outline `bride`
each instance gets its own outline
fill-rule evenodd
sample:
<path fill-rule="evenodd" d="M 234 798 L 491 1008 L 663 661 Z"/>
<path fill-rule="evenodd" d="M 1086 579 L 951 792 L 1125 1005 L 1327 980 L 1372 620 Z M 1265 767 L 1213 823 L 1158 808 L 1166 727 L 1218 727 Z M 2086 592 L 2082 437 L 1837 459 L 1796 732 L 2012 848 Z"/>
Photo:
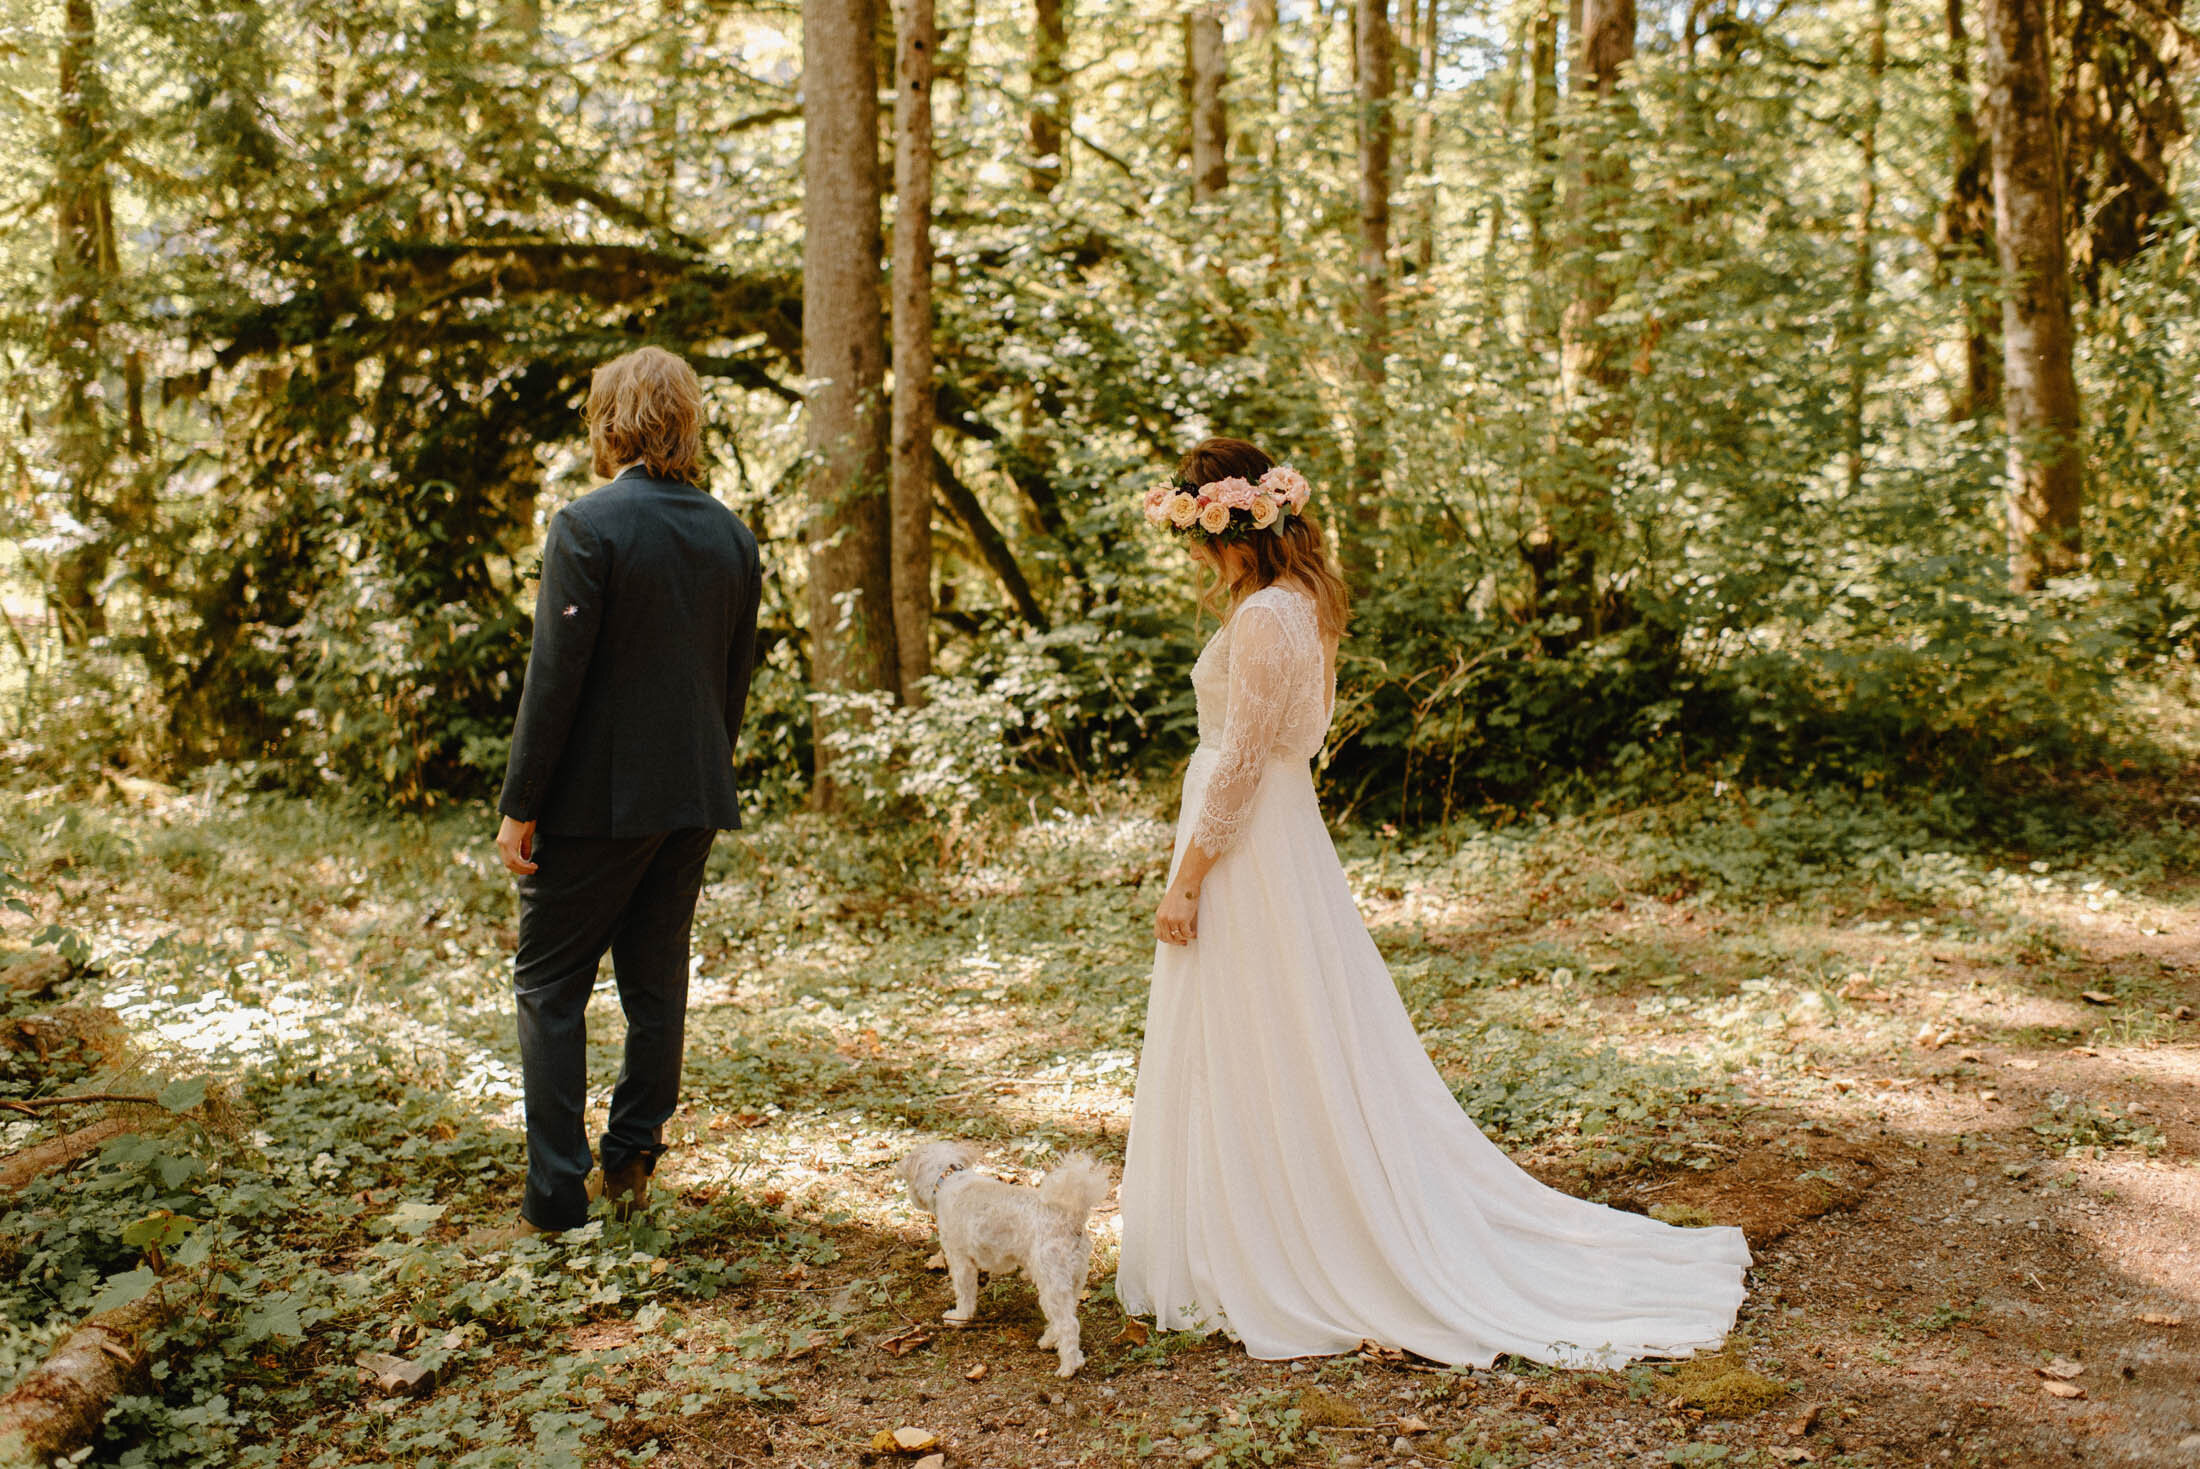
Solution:
<path fill-rule="evenodd" d="M 1200 741 L 1186 772 L 1171 878 L 1156 919 L 1157 952 L 1123 1183 L 1120 1303 L 1172 1330 L 1226 1330 L 1259 1359 L 1347 1353 L 1367 1340 L 1447 1363 L 1486 1366 L 1501 1352 L 1562 1366 L 1609 1365 L 1719 1345 L 1736 1317 L 1750 1254 L 1737 1228 L 1686 1229 L 1587 1203 L 1544 1186 L 1516 1166 L 1462 1113 L 1425 1051 L 1361 918 L 1318 808 L 1310 767 L 1330 723 L 1346 593 L 1307 514 L 1308 483 L 1245 441 L 1215 437 L 1189 451 L 1174 483 L 1147 492 L 1147 519 L 1174 532 L 1214 574 L 1228 614 L 1193 666 Z"/>

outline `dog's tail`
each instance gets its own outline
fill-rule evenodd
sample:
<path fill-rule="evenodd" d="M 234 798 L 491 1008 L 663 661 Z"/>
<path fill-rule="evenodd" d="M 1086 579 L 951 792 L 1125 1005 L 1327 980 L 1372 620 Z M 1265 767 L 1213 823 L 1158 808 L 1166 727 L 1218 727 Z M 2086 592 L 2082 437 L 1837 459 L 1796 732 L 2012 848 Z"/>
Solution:
<path fill-rule="evenodd" d="M 1114 1183 L 1107 1169 L 1086 1153 L 1078 1152 L 1065 1155 L 1039 1184 L 1039 1193 L 1046 1202 L 1067 1211 L 1082 1223 L 1106 1197 Z"/>

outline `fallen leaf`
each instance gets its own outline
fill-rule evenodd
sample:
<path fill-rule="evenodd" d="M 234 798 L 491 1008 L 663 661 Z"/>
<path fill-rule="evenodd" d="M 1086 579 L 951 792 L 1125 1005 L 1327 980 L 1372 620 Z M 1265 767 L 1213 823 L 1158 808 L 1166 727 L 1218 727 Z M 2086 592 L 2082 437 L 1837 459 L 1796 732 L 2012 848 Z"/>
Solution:
<path fill-rule="evenodd" d="M 879 1341 L 878 1346 L 892 1356 L 899 1358 L 930 1342 L 931 1334 L 919 1326 L 911 1326 L 893 1336 Z"/>
<path fill-rule="evenodd" d="M 2101 991 L 2091 990 L 2081 992 L 2081 999 L 2092 1004 L 2102 1006 L 2113 1005 L 2116 1001 L 2115 996 Z"/>
<path fill-rule="evenodd" d="M 988 1364 L 981 1362 L 973 1366 L 964 1373 L 965 1379 L 972 1382 L 980 1381 L 986 1376 L 989 1370 Z"/>
<path fill-rule="evenodd" d="M 2057 1379 L 2072 1379 L 2082 1374 L 2085 1370 L 2084 1364 L 2057 1355 L 2049 1364 L 2038 1367 L 2037 1371 L 2044 1376 Z"/>
<path fill-rule="evenodd" d="M 1823 1404 L 1811 1404 L 1790 1424 L 1790 1433 L 1796 1436 L 1807 1436 L 1816 1425 L 1823 1411 Z"/>
<path fill-rule="evenodd" d="M 1399 1419 L 1396 1426 L 1399 1433 L 1403 1435 L 1415 1435 L 1427 1433 L 1430 1427 L 1425 1420 L 1413 1415 L 1406 1415 Z"/>
<path fill-rule="evenodd" d="M 1381 1345 L 1371 1340 L 1362 1340 L 1357 1354 L 1361 1359 L 1386 1365 L 1403 1364 L 1405 1360 L 1405 1353 L 1398 1349 Z"/>
<path fill-rule="evenodd" d="M 1799 1446 L 1783 1446 L 1770 1449 L 1771 1456 L 1780 1463 L 1795 1464 L 1815 1462 L 1815 1456 L 1810 1449 Z"/>
<path fill-rule="evenodd" d="M 1115 1340 L 1135 1348 L 1146 1345 L 1150 1337 L 1150 1329 L 1147 1324 L 1137 1318 L 1125 1316 L 1123 1329 Z"/>
<path fill-rule="evenodd" d="M 2065 1399 L 2077 1399 L 2085 1396 L 2085 1389 L 2071 1382 L 2048 1379 L 2041 1383 L 2042 1390 L 2055 1397 Z"/>
<path fill-rule="evenodd" d="M 2175 1328 L 2183 1325 L 2183 1316 L 2176 1314 L 2153 1312 L 2141 1312 L 2138 1319 L 2143 1323 Z"/>
<path fill-rule="evenodd" d="M 936 1253 L 925 1261 L 923 1268 L 928 1271 L 943 1272 L 948 1268 L 944 1253 Z"/>

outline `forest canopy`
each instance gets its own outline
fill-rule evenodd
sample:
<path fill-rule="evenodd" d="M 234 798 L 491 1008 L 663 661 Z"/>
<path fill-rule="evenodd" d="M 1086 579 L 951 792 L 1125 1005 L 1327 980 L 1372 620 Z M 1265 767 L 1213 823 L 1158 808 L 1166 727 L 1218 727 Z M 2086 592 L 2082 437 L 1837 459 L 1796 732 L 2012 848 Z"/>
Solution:
<path fill-rule="evenodd" d="M 709 391 L 708 485 L 757 529 L 771 576 L 743 775 L 766 802 L 800 800 L 826 751 L 848 790 L 963 811 L 996 774 L 1085 779 L 1169 762 L 1190 746 L 1191 567 L 1138 520 L 1138 494 L 1204 433 L 1248 436 L 1307 473 L 1358 602 L 1325 777 L 1344 807 L 1411 821 L 1669 770 L 1987 790 L 2117 758 L 2120 682 L 2188 659 L 2200 604 L 2200 259 L 2187 139 L 2196 39 L 2176 0 L 1644 4 L 1390 0 L 1194 9 L 1110 0 L 790 7 L 731 0 L 22 0 L 0 33 L 9 175 L 0 238 L 12 673 L 11 763 L 29 777 L 216 769 L 249 784 L 353 788 L 409 806 L 480 797 L 500 774 L 528 636 L 531 574 L 548 514 L 590 485 L 580 408 L 593 366 L 644 342 L 686 355 Z"/>

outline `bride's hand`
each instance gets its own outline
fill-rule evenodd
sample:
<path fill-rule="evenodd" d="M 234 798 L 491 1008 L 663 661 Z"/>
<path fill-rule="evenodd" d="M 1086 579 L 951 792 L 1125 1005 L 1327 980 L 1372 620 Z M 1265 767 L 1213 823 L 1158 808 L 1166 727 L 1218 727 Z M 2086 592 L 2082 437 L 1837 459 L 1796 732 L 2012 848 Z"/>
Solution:
<path fill-rule="evenodd" d="M 1155 936 L 1160 942 L 1186 946 L 1197 937 L 1198 889 L 1194 887 L 1171 886 L 1155 915 Z"/>

